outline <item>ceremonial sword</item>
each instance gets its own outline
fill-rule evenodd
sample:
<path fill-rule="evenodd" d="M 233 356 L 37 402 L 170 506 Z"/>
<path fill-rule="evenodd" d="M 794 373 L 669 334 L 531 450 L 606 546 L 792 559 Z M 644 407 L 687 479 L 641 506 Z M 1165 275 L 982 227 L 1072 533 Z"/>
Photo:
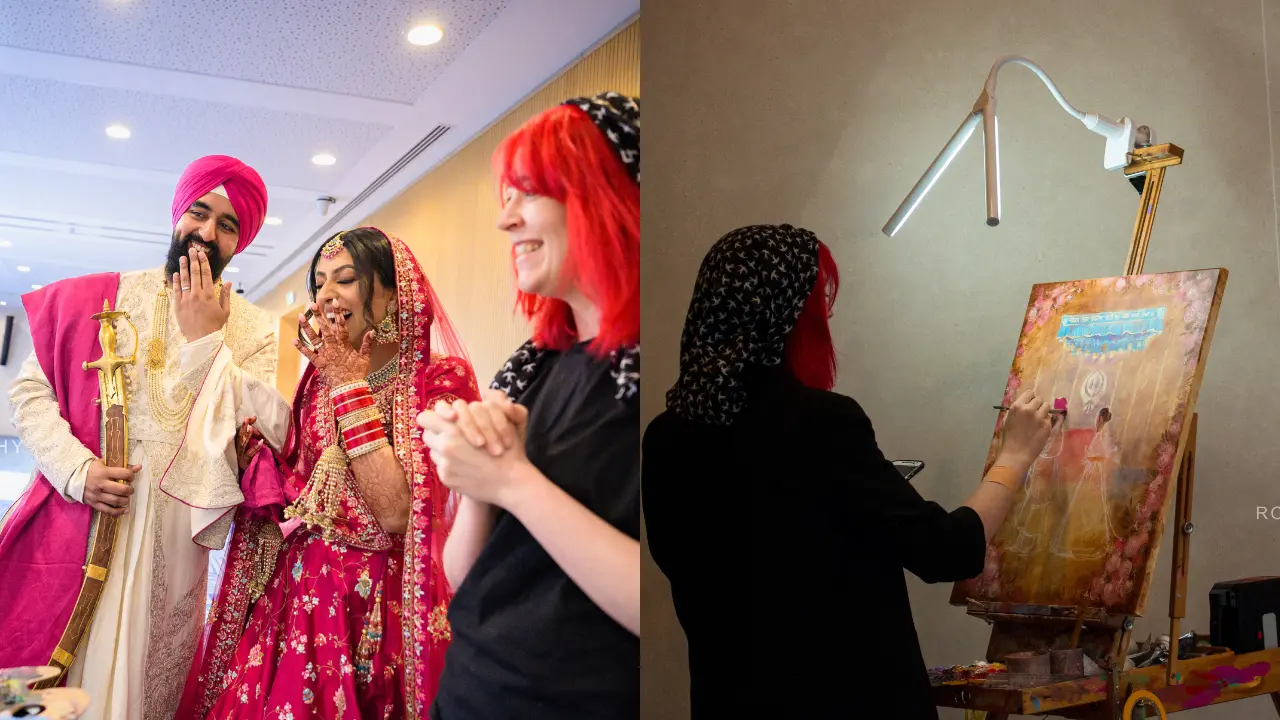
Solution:
<path fill-rule="evenodd" d="M 84 370 L 98 372 L 100 395 L 96 402 L 101 407 L 103 462 L 107 467 L 124 468 L 128 466 L 127 395 L 123 369 L 136 361 L 138 334 L 127 312 L 110 309 L 109 301 L 104 300 L 103 311 L 91 316 L 100 322 L 99 342 L 103 353 L 98 360 L 81 364 Z M 92 621 L 106 580 L 117 536 L 118 520 L 116 516 L 94 510 L 82 585 L 68 625 L 53 653 L 49 664 L 59 669 L 59 675 L 34 685 L 34 689 L 46 689 L 59 683 L 74 661 L 77 650 Z M 116 336 L 114 321 L 122 317 L 129 325 L 134 335 L 134 352 L 127 358 L 116 354 Z"/>

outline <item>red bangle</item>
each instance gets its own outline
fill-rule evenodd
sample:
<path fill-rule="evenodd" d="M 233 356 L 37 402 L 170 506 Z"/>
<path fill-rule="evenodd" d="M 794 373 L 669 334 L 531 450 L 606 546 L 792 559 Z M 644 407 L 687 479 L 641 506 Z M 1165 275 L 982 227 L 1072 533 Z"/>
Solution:
<path fill-rule="evenodd" d="M 365 408 L 374 406 L 376 401 L 372 394 L 367 393 L 365 395 L 341 400 L 334 403 L 334 415 L 339 418 Z"/>
<path fill-rule="evenodd" d="M 346 447 L 346 452 L 349 458 L 355 458 L 376 450 L 389 443 L 384 430 L 379 422 L 377 427 L 355 435 L 348 435 L 344 433 L 344 443 Z"/>
<path fill-rule="evenodd" d="M 385 437 L 385 430 L 380 419 L 373 419 L 342 429 L 342 435 L 344 439 L 349 445 L 353 442 L 357 441 L 368 433 L 376 431 L 381 432 Z"/>

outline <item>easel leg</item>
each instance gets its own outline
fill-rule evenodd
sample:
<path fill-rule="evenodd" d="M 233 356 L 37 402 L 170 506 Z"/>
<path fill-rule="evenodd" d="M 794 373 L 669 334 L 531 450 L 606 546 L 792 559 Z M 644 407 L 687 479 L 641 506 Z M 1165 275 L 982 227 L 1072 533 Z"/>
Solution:
<path fill-rule="evenodd" d="M 1166 670 L 1166 685 L 1177 684 L 1177 661 L 1181 619 L 1185 617 L 1187 578 L 1189 571 L 1189 553 L 1194 475 L 1198 429 L 1198 412 L 1191 416 L 1188 437 L 1178 475 L 1176 495 L 1173 561 L 1171 577 L 1170 610 L 1170 633 L 1171 651 Z"/>
<path fill-rule="evenodd" d="M 1277 711 L 1278 715 L 1280 715 L 1280 692 L 1271 692 L 1270 696 Z"/>

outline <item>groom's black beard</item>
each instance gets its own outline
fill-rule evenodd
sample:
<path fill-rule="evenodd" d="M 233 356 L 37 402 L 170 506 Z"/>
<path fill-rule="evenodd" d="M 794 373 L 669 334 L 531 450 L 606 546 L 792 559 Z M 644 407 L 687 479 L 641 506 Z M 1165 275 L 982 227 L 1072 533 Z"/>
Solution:
<path fill-rule="evenodd" d="M 205 245 L 198 232 L 193 232 L 180 239 L 175 229 L 165 267 L 167 280 L 171 280 L 173 275 L 180 270 L 179 260 L 183 257 L 189 257 L 188 253 L 193 243 L 201 243 L 196 246 L 204 250 L 209 261 L 212 279 L 219 280 L 221 273 L 228 263 L 222 258 L 218 245 Z"/>

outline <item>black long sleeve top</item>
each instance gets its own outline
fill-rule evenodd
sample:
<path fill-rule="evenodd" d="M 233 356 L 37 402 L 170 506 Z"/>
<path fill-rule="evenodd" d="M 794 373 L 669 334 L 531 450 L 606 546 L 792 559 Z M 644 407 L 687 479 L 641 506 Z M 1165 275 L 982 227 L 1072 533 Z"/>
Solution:
<path fill-rule="evenodd" d="M 951 512 L 921 497 L 879 450 L 870 420 L 853 398 L 804 387 L 783 369 L 754 370 L 748 380 L 750 402 L 729 427 L 690 423 L 668 412 L 658 416 L 645 431 L 642 449 L 642 491 L 648 544 L 655 561 L 671 583 L 676 612 L 688 639 L 693 718 L 731 717 L 724 712 L 746 712 L 745 717 L 860 718 L 876 701 L 887 701 L 894 719 L 936 718 L 907 591 L 904 568 L 928 583 L 960 581 L 982 573 L 986 544 L 981 518 L 967 506 Z"/>

